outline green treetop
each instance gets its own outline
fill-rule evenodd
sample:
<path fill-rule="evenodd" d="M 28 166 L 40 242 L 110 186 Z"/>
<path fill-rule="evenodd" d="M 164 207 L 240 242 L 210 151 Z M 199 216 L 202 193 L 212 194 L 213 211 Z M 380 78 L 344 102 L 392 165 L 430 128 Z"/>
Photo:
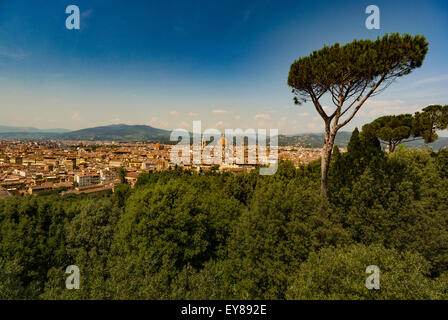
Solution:
<path fill-rule="evenodd" d="M 345 45 L 335 44 L 331 46 L 327 46 L 295 61 L 291 66 L 288 78 L 288 84 L 292 89 L 295 103 L 300 104 L 311 100 L 325 124 L 325 136 L 322 151 L 321 176 L 321 194 L 326 198 L 328 187 L 328 172 L 330 160 L 336 134 L 338 130 L 350 122 L 368 98 L 380 93 L 399 77 L 409 74 L 412 70 L 421 66 L 428 50 L 428 43 L 424 36 L 394 33 L 375 40 L 355 40 Z M 334 106 L 332 112 L 325 111 L 320 101 L 325 95 L 329 96 Z"/>

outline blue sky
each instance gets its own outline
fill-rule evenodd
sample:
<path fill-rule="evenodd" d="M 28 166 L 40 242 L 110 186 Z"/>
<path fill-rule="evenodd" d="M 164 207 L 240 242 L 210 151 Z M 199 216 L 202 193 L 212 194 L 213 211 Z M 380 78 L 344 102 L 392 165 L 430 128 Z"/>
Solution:
<path fill-rule="evenodd" d="M 384 114 L 414 112 L 429 104 L 448 104 L 448 5 L 448 1 L 297 1 L 186 1 L 49 0 L 45 1 L 0 0 L 0 124 L 46 128 L 60 127 L 74 129 L 118 123 L 145 124 L 166 129 L 183 128 L 190 129 L 193 120 L 203 120 L 203 128 L 277 128 L 283 133 L 319 132 L 322 128 L 322 122 L 311 104 L 294 107 L 290 90 L 286 83 L 289 67 L 294 60 L 326 45 L 345 43 L 357 38 L 375 38 L 389 32 L 424 34 L 431 45 L 423 67 L 400 79 L 383 93 L 367 103 L 360 113 L 344 130 L 351 130 Z M 381 30 L 365 29 L 365 9 L 370 3 L 380 7 Z M 65 8 L 73 3 L 81 9 L 81 30 L 67 30 Z"/>

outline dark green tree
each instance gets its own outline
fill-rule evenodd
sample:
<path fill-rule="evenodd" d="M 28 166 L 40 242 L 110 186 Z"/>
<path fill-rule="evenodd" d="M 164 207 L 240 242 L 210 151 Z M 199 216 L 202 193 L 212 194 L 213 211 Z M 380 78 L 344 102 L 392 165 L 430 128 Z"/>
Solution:
<path fill-rule="evenodd" d="M 385 164 L 385 154 L 381 149 L 380 142 L 376 137 L 369 135 L 364 132 L 361 135 L 356 127 L 352 134 L 347 147 L 347 152 L 343 153 L 334 153 L 332 157 L 332 163 L 329 175 L 329 198 L 332 203 L 336 204 L 340 207 L 350 204 L 351 191 L 354 184 L 364 172 L 368 168 L 377 171 Z"/>
<path fill-rule="evenodd" d="M 370 300 L 385 299 L 439 299 L 444 298 L 441 284 L 438 280 L 432 280 L 427 277 L 429 273 L 429 263 L 420 255 L 412 251 L 400 252 L 394 249 L 387 249 L 380 245 L 363 246 L 359 244 L 342 248 L 325 248 L 317 253 L 311 253 L 307 261 L 301 265 L 300 270 L 297 275 L 293 275 L 294 279 L 288 289 L 287 295 L 288 299 L 366 299 Z M 367 277 L 366 266 L 375 265 L 380 269 L 379 290 L 367 289 L 365 283 Z"/>
<path fill-rule="evenodd" d="M 231 230 L 231 224 L 239 214 L 240 204 L 235 198 L 223 197 L 224 192 L 218 189 L 219 184 L 212 184 L 206 180 L 218 180 L 212 176 L 183 175 L 177 178 L 173 177 L 166 183 L 162 180 L 151 186 L 137 189 L 126 203 L 126 208 L 119 221 L 111 251 L 112 257 L 109 267 L 111 274 L 110 289 L 116 297 L 125 299 L 136 298 L 157 299 L 170 297 L 169 290 L 173 278 L 185 267 L 189 265 L 193 268 L 200 269 L 206 262 L 219 256 L 225 249 L 227 237 Z"/>
<path fill-rule="evenodd" d="M 248 210 L 244 212 L 236 222 L 234 232 L 229 240 L 228 249 L 228 257 L 223 263 L 226 276 L 223 286 L 231 293 L 228 298 L 237 299 L 284 299 L 290 275 L 298 271 L 300 263 L 305 260 L 310 252 L 331 245 L 342 245 L 349 242 L 346 232 L 336 223 L 332 223 L 330 218 L 323 217 L 321 213 L 318 183 L 308 181 L 307 177 L 299 177 L 300 171 L 291 178 L 289 170 L 284 170 L 282 163 L 278 170 L 286 173 L 286 177 L 274 176 L 267 179 L 258 185 Z"/>
<path fill-rule="evenodd" d="M 394 153 L 389 154 L 381 164 L 377 166 L 377 161 L 372 161 L 344 188 L 340 188 L 341 192 L 337 194 L 336 211 L 342 225 L 349 230 L 354 240 L 359 244 L 382 243 L 385 247 L 418 252 L 431 263 L 431 275 L 435 276 L 448 270 L 448 218 L 447 214 L 448 204 L 446 197 L 447 184 L 441 179 L 434 160 L 427 151 L 415 149 L 398 148 Z M 336 197 L 332 191 L 330 200 Z"/>
<path fill-rule="evenodd" d="M 446 149 L 441 150 L 437 153 L 433 153 L 433 155 L 435 159 L 437 168 L 441 177 L 447 179 L 448 177 L 448 149 L 444 148 Z"/>
<path fill-rule="evenodd" d="M 288 78 L 288 84 L 292 89 L 295 103 L 300 104 L 308 101 L 312 101 L 317 111 L 324 121 L 325 127 L 325 136 L 322 151 L 321 174 L 321 195 L 326 198 L 328 191 L 328 173 L 333 146 L 337 132 L 354 118 L 356 114 L 368 99 L 381 92 L 397 78 L 409 74 L 412 70 L 421 66 L 428 50 L 428 43 L 424 36 L 392 33 L 376 40 L 356 40 L 344 45 L 337 44 L 315 51 L 310 55 L 295 61 L 291 66 Z M 320 102 L 324 95 L 329 96 L 335 108 L 329 115 Z"/>
<path fill-rule="evenodd" d="M 48 299 L 110 299 L 111 297 L 107 290 L 106 281 L 109 276 L 109 270 L 107 267 L 107 263 L 110 257 L 110 249 L 118 220 L 120 216 L 120 209 L 117 204 L 112 201 L 111 197 L 83 199 L 81 210 L 70 222 L 65 225 L 64 232 L 66 236 L 67 244 L 66 248 L 70 263 L 79 267 L 81 274 L 82 280 L 81 290 L 67 290 L 65 286 L 65 280 L 67 276 L 65 272 L 66 265 L 62 265 L 54 266 L 48 273 L 49 280 L 47 281 L 45 290 L 41 298 Z"/>
<path fill-rule="evenodd" d="M 416 112 L 414 117 L 413 128 L 414 135 L 421 136 L 424 140 L 426 145 L 433 142 L 437 140 L 438 136 L 436 132 L 438 130 L 444 130 L 448 128 L 448 105 L 443 106 L 439 105 L 431 105 L 424 107 L 422 112 Z"/>
<path fill-rule="evenodd" d="M 23 270 L 23 266 L 22 268 L 17 261 L 0 258 L 0 299 L 3 300 L 15 299 L 22 298 L 26 297 L 26 288 L 20 280 L 20 276 Z"/>
<path fill-rule="evenodd" d="M 413 132 L 413 125 L 414 119 L 411 114 L 401 114 L 399 115 L 390 115 L 381 117 L 377 119 L 370 123 L 363 126 L 362 130 L 364 134 L 373 136 L 379 138 L 383 143 L 387 144 L 388 150 L 392 153 L 398 145 L 404 142 L 414 134 L 414 141 L 417 133 Z"/>

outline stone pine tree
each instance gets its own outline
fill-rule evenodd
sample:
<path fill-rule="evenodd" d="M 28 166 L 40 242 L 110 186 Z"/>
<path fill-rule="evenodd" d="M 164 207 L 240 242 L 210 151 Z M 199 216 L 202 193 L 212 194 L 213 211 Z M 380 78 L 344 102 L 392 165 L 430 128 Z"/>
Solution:
<path fill-rule="evenodd" d="M 438 136 L 436 131 L 441 130 L 446 130 L 448 127 L 448 105 L 443 106 L 441 105 L 431 105 L 424 107 L 422 112 L 416 112 L 414 117 L 413 128 L 414 135 L 421 136 L 424 140 L 426 146 L 431 143 L 437 140 Z"/>
<path fill-rule="evenodd" d="M 416 140 L 416 134 L 413 129 L 414 117 L 410 114 L 402 114 L 398 115 L 393 115 L 383 116 L 370 123 L 363 126 L 362 130 L 364 134 L 376 137 L 386 144 L 389 152 L 393 152 L 398 145 L 404 142 Z M 412 134 L 415 138 L 407 141 L 411 136 Z"/>
<path fill-rule="evenodd" d="M 448 128 L 448 105 L 431 105 L 424 108 L 422 112 L 416 112 L 414 116 L 410 114 L 391 115 L 383 116 L 363 126 L 362 130 L 363 134 L 375 137 L 379 139 L 388 146 L 388 151 L 393 152 L 398 145 L 402 143 L 423 139 L 426 146 L 430 143 L 435 142 L 438 138 L 436 131 L 444 130 Z"/>
<path fill-rule="evenodd" d="M 331 154 L 337 132 L 354 118 L 367 99 L 381 92 L 399 77 L 409 74 L 412 70 L 421 66 L 428 49 L 428 43 L 424 36 L 392 33 L 376 40 L 355 40 L 345 45 L 335 44 L 331 46 L 327 46 L 295 61 L 291 66 L 288 78 L 288 84 L 293 90 L 295 104 L 301 104 L 310 100 L 325 123 L 325 134 L 321 157 L 321 195 L 326 198 L 328 191 L 328 176 Z M 322 100 L 329 99 L 334 106 L 331 111 L 324 107 Z"/>

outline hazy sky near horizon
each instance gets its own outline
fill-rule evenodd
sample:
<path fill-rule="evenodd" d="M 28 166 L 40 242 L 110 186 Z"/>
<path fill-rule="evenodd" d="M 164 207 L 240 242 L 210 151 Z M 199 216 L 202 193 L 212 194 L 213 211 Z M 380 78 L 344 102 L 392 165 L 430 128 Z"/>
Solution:
<path fill-rule="evenodd" d="M 291 91 L 286 83 L 290 65 L 294 60 L 326 45 L 349 42 L 355 38 L 375 38 L 389 32 L 395 32 L 425 35 L 430 44 L 424 64 L 410 75 L 400 79 L 385 91 L 367 103 L 356 117 L 344 130 L 351 130 L 384 114 L 411 113 L 429 104 L 448 104 L 448 1 L 267 1 L 188 1 L 46 0 L 0 0 L 0 124 L 5 125 L 76 129 L 117 123 L 144 124 L 166 129 L 182 128 L 191 129 L 193 120 L 203 120 L 203 128 L 278 128 L 281 133 L 320 132 L 323 123 L 311 103 L 300 106 L 293 105 Z M 366 6 L 374 4 L 380 8 L 381 30 L 369 30 L 365 28 Z M 73 3 L 81 10 L 81 30 L 67 30 L 65 8 Z"/>

